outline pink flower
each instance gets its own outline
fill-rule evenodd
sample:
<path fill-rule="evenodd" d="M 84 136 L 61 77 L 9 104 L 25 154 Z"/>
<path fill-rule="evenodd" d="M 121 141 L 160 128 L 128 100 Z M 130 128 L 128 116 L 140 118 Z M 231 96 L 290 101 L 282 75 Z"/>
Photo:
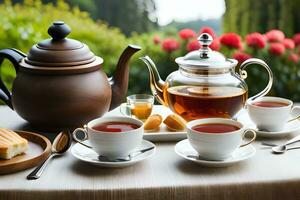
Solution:
<path fill-rule="evenodd" d="M 271 42 L 279 42 L 283 41 L 283 40 L 285 37 L 284 33 L 280 30 L 274 30 L 276 29 L 272 30 L 266 33 L 265 35 L 268 41 Z"/>
<path fill-rule="evenodd" d="M 259 33 L 255 32 L 254 33 L 248 34 L 246 37 L 246 42 L 249 47 L 252 47 L 258 49 L 263 49 L 266 45 L 266 41 L 263 35 Z"/>
<path fill-rule="evenodd" d="M 285 38 L 287 39 L 284 39 L 282 43 L 283 43 L 284 47 L 287 49 L 294 49 L 295 48 L 295 44 L 293 40 L 291 39 Z"/>
<path fill-rule="evenodd" d="M 295 45 L 297 45 L 297 47 L 300 43 L 300 33 L 296 33 L 298 34 L 295 34 L 293 38 Z"/>
<path fill-rule="evenodd" d="M 299 59 L 299 56 L 297 54 L 293 53 L 292 53 L 288 56 L 288 60 L 295 63 L 298 63 Z"/>
<path fill-rule="evenodd" d="M 248 59 L 252 57 L 251 55 L 243 52 L 237 52 L 235 53 L 234 53 L 232 57 L 238 61 L 239 63 L 240 64 L 247 60 Z"/>
<path fill-rule="evenodd" d="M 201 46 L 198 40 L 192 40 L 194 41 L 190 41 L 187 45 L 186 47 L 187 51 L 190 51 L 188 52 L 200 49 Z"/>
<path fill-rule="evenodd" d="M 157 35 L 156 34 L 153 38 L 153 43 L 156 45 L 160 43 L 161 41 L 160 37 Z"/>
<path fill-rule="evenodd" d="M 220 49 L 220 42 L 218 38 L 215 38 L 212 43 L 211 43 L 209 47 L 213 50 L 215 51 L 219 51 Z"/>
<path fill-rule="evenodd" d="M 269 49 L 269 53 L 275 55 L 280 56 L 284 54 L 285 50 L 285 48 L 283 44 L 281 43 L 271 43 Z"/>
<path fill-rule="evenodd" d="M 162 49 L 167 52 L 169 52 L 169 53 L 174 51 L 178 49 L 180 45 L 178 41 L 176 39 L 172 38 L 169 38 L 165 39 L 162 43 Z"/>
<path fill-rule="evenodd" d="M 238 34 L 234 33 L 225 33 L 227 34 L 223 34 L 220 38 L 220 42 L 221 44 L 230 48 L 241 49 L 242 47 L 241 38 Z"/>
<path fill-rule="evenodd" d="M 205 26 L 201 28 L 199 32 L 200 34 L 205 33 L 207 33 L 212 36 L 213 39 L 217 38 L 217 37 L 214 31 L 211 27 L 209 27 Z"/>
<path fill-rule="evenodd" d="M 190 29 L 182 29 L 182 30 L 178 32 L 180 33 L 178 33 L 181 39 L 186 40 L 190 39 L 191 38 L 195 38 L 197 36 L 194 30 Z"/>

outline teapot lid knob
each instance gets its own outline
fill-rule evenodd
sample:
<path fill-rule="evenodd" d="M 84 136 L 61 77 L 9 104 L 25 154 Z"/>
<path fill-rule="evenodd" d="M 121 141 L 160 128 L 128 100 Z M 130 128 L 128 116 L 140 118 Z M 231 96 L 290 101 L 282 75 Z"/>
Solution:
<path fill-rule="evenodd" d="M 49 27 L 48 32 L 48 33 L 52 38 L 54 40 L 61 40 L 65 38 L 66 38 L 67 34 L 68 36 L 71 31 L 71 28 L 66 24 L 62 21 L 56 21 Z"/>
<path fill-rule="evenodd" d="M 202 33 L 198 38 L 199 43 L 201 44 L 202 48 L 200 48 L 200 58 L 209 58 L 208 54 L 210 50 L 209 45 L 212 43 L 213 39 L 211 35 L 207 33 Z"/>
<path fill-rule="evenodd" d="M 198 38 L 198 40 L 201 45 L 202 46 L 207 47 L 212 43 L 213 39 L 211 35 L 207 33 L 202 33 Z"/>

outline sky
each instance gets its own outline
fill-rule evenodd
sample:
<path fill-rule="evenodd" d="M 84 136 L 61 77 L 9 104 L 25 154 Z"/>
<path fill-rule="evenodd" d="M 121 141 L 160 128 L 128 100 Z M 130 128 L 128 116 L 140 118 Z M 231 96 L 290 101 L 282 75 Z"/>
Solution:
<path fill-rule="evenodd" d="M 184 22 L 199 19 L 203 19 L 203 20 L 207 19 L 218 18 L 222 16 L 225 11 L 225 5 L 224 0 L 154 0 L 156 1 L 158 21 L 159 25 L 165 25 L 169 23 L 173 20 L 180 22 Z"/>

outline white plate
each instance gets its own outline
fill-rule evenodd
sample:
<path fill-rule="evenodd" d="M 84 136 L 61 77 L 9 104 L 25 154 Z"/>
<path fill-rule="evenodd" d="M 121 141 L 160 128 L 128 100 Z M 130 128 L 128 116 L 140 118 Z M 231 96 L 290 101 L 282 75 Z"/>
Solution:
<path fill-rule="evenodd" d="M 175 147 L 175 152 L 180 156 L 185 159 L 193 162 L 200 165 L 208 167 L 225 167 L 233 165 L 242 161 L 246 160 L 255 155 L 256 151 L 256 149 L 251 144 L 244 147 L 242 147 L 236 150 L 232 155 L 232 156 L 224 160 L 220 161 L 216 161 L 204 160 L 200 158 L 197 158 L 189 157 L 190 155 L 193 156 L 198 157 L 198 153 L 193 149 L 188 140 L 188 138 L 177 143 Z"/>
<path fill-rule="evenodd" d="M 274 138 L 285 137 L 291 134 L 298 133 L 300 133 L 300 121 L 298 120 L 295 121 L 287 124 L 282 131 L 277 132 L 273 132 L 259 131 L 257 130 L 255 125 L 250 119 L 246 110 L 244 108 L 238 115 L 238 121 L 242 122 L 247 127 L 255 129 L 258 137 Z M 152 132 L 146 132 L 145 131 L 143 139 L 155 142 L 166 141 L 180 141 L 187 138 L 187 136 L 185 131 L 177 132 L 173 132 L 167 129 L 167 128 L 163 123 L 158 131 Z M 170 114 L 172 114 L 172 111 L 168 108 L 164 106 L 160 105 L 154 105 L 152 114 L 159 114 L 163 116 L 163 118 L 164 118 Z M 120 109 L 118 106 L 117 108 L 110 112 L 105 115 L 123 115 L 120 113 Z M 299 114 L 300 114 L 300 110 L 298 113 L 294 113 L 294 115 Z"/>
<path fill-rule="evenodd" d="M 179 141 L 187 138 L 186 131 L 171 131 L 167 128 L 165 124 L 162 123 L 159 129 L 160 130 L 152 131 L 154 132 L 149 131 L 145 131 L 143 138 L 146 140 L 153 141 L 153 142 L 172 141 Z M 152 114 L 160 114 L 164 119 L 169 115 L 174 113 L 168 108 L 162 105 L 154 105 L 153 108 Z M 116 109 L 108 113 L 108 115 L 123 115 L 120 111 L 120 107 L 117 107 Z"/>
<path fill-rule="evenodd" d="M 107 162 L 99 161 L 98 158 L 98 154 L 94 151 L 78 143 L 72 146 L 71 151 L 72 155 L 76 158 L 80 160 L 97 166 L 106 167 L 118 168 L 119 167 L 126 167 L 132 165 L 136 163 L 144 160 L 150 157 L 155 154 L 156 148 L 154 144 L 148 141 L 144 140 L 143 139 L 141 146 L 132 151 L 136 151 L 147 148 L 154 147 L 154 149 L 148 151 L 137 156 L 132 158 L 130 161 L 114 162 Z M 87 144 L 89 143 L 87 142 L 83 142 Z"/>
<path fill-rule="evenodd" d="M 265 131 L 257 130 L 256 126 L 250 119 L 246 110 L 245 110 L 241 112 L 241 113 L 238 117 L 238 121 L 239 121 L 245 125 L 247 127 L 254 129 L 259 137 L 272 138 L 276 138 L 285 137 L 291 134 L 295 134 L 300 133 L 300 120 L 296 120 L 288 123 L 284 126 L 283 130 L 274 132 Z M 293 116 L 300 114 L 298 113 L 292 113 L 289 118 L 291 119 L 295 117 Z"/>

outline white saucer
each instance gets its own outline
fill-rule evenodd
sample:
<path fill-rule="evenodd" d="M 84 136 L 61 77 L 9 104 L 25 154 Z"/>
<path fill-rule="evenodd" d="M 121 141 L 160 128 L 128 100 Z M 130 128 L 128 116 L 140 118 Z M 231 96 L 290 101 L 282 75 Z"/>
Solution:
<path fill-rule="evenodd" d="M 156 146 L 152 143 L 148 141 L 144 140 L 143 139 L 141 146 L 132 151 L 136 151 L 147 148 L 154 147 L 154 149 L 148 151 L 137 156 L 132 158 L 130 161 L 114 162 L 107 162 L 99 161 L 98 158 L 98 154 L 94 151 L 78 143 L 72 146 L 71 151 L 72 155 L 76 158 L 80 160 L 97 166 L 106 167 L 118 168 L 119 167 L 126 167 L 132 165 L 136 163 L 144 160 L 150 157 L 155 154 L 156 148 Z M 88 144 L 87 140 L 84 143 Z"/>
<path fill-rule="evenodd" d="M 242 161 L 246 160 L 255 155 L 256 151 L 256 149 L 251 144 L 244 147 L 240 148 L 233 153 L 232 156 L 224 160 L 220 161 L 214 161 L 206 160 L 199 158 L 198 157 L 198 153 L 193 149 L 188 140 L 188 138 L 177 143 L 175 147 L 175 152 L 180 156 L 185 159 L 189 160 L 203 166 L 210 167 L 225 167 L 230 166 Z M 188 156 L 194 156 L 198 158 L 196 158 L 190 157 Z"/>
<path fill-rule="evenodd" d="M 238 120 L 239 121 L 245 125 L 246 127 L 254 129 L 256 132 L 258 137 L 272 138 L 276 138 L 285 137 L 291 134 L 293 134 L 300 133 L 300 120 L 297 120 L 287 123 L 281 131 L 277 131 L 275 132 L 259 130 L 257 129 L 255 124 L 250 119 L 246 110 L 245 110 L 239 115 Z M 295 114 L 291 114 L 289 118 L 291 119 L 294 118 L 297 113 L 293 113 Z"/>

